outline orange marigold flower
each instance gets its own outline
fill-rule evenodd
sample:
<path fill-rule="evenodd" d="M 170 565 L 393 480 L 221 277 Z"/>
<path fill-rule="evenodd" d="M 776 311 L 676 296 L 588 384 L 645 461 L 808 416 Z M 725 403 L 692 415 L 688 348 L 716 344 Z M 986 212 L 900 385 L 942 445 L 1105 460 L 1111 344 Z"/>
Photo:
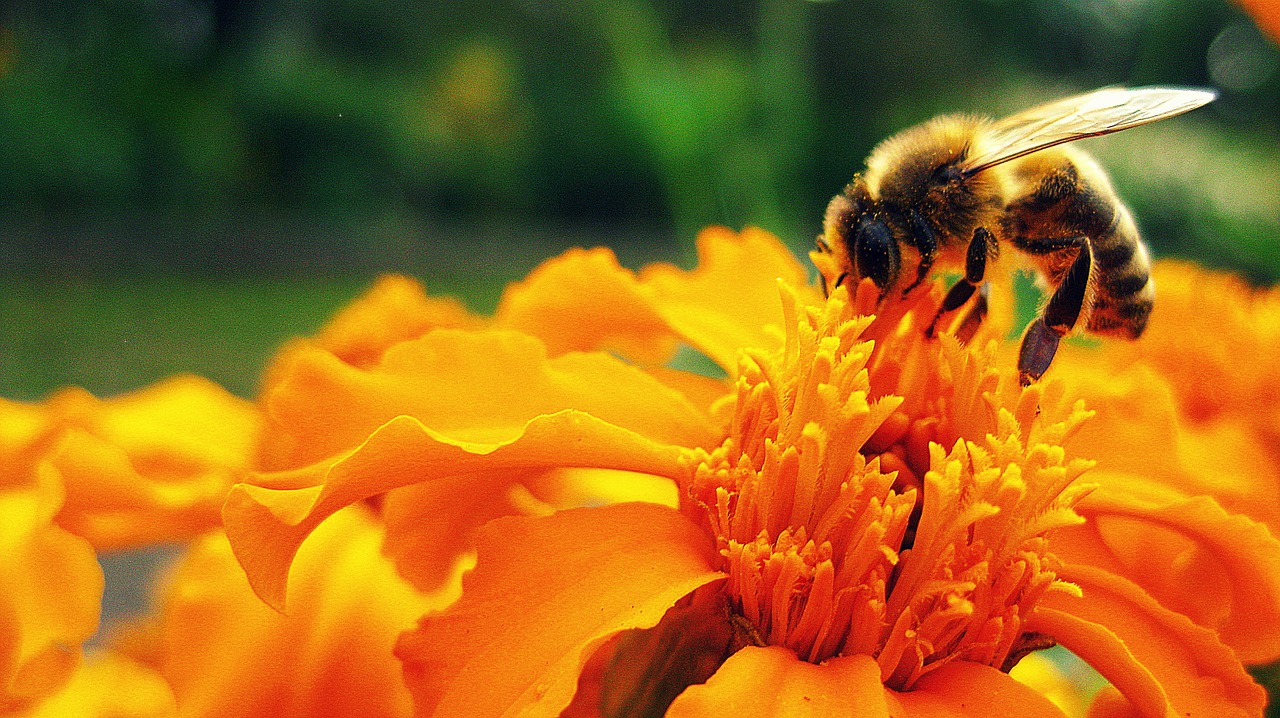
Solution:
<path fill-rule="evenodd" d="M 191 538 L 220 524 L 220 507 L 231 485 L 241 480 L 250 466 L 262 426 L 257 407 L 205 379 L 189 375 L 174 377 L 136 392 L 101 400 L 80 389 L 64 389 L 43 404 L 60 435 L 44 458 L 66 488 L 66 502 L 58 516 L 58 523 L 92 542 L 99 551 Z"/>
<path fill-rule="evenodd" d="M 939 284 L 882 305 L 870 283 L 821 298 L 780 242 L 763 232 L 714 229 L 699 237 L 700 267 L 690 272 L 658 265 L 633 276 L 602 252 L 569 252 L 509 292 L 495 319 L 481 325 L 433 329 L 383 347 L 374 362 L 354 363 L 317 344 L 291 356 L 265 400 L 283 469 L 232 489 L 223 511 L 228 538 L 258 596 L 281 608 L 291 563 L 310 535 L 344 507 L 381 495 L 389 555 L 420 589 L 444 585 L 451 566 L 474 547 L 477 560 L 458 601 L 402 635 L 396 647 L 419 716 L 600 715 L 773 716 L 858 711 L 858 715 L 1063 715 L 1051 701 L 1006 674 L 1027 653 L 1058 642 L 1092 665 L 1114 686 L 1094 707 L 1108 715 L 1260 715 L 1266 698 L 1234 653 L 1258 659 L 1280 651 L 1280 546 L 1263 524 L 1224 509 L 1213 497 L 1161 494 L 1158 473 L 1132 492 L 1089 471 L 1115 443 L 1079 443 L 1092 415 L 1065 377 L 1024 388 L 999 350 L 1000 313 L 964 347 L 952 337 L 923 338 L 943 293 Z M 718 381 L 655 365 L 679 342 L 700 350 L 728 374 Z M 636 475 L 671 482 L 675 501 L 645 483 L 621 503 Z M 1197 583 L 1182 564 L 1220 569 Z M 1140 575 L 1171 560 L 1176 564 L 1158 580 Z"/>
<path fill-rule="evenodd" d="M 1234 275 L 1206 270 L 1187 263 L 1163 260 L 1155 265 L 1153 275 L 1160 286 L 1160 302 L 1140 343 L 1111 343 L 1097 351 L 1072 349 L 1080 365 L 1092 359 L 1111 373 L 1134 372 L 1138 366 L 1150 369 L 1173 400 L 1180 422 L 1187 431 L 1206 434 L 1210 440 L 1228 439 L 1223 434 L 1234 429 L 1250 436 L 1280 461 L 1280 386 L 1275 379 L 1280 373 L 1280 288 L 1255 291 Z M 1247 500 L 1231 507 L 1242 512 L 1266 508 Z"/>
<path fill-rule="evenodd" d="M 413 710 L 391 649 L 399 633 L 424 611 L 447 604 L 455 595 L 424 596 L 407 584 L 380 553 L 383 532 L 366 507 L 356 506 L 340 512 L 318 530 L 299 555 L 292 581 L 294 589 L 288 615 L 282 615 L 265 605 L 252 593 L 221 532 L 211 532 L 196 540 L 159 590 L 159 612 L 150 631 L 126 650 L 144 660 L 168 683 L 183 716 L 218 718 L 273 718 L 331 716 L 407 717 Z"/>
<path fill-rule="evenodd" d="M 177 707 L 170 687 L 161 675 L 151 667 L 120 654 L 100 651 L 90 654 L 63 688 L 30 711 L 22 714 L 24 718 L 71 718 L 105 716 L 113 718 L 169 718 L 178 715 Z"/>
<path fill-rule="evenodd" d="M 457 590 L 426 597 L 409 586 L 380 552 L 382 530 L 368 508 L 357 506 L 341 511 L 320 528 L 299 555 L 291 580 L 294 590 L 289 615 L 280 615 L 254 596 L 222 533 L 214 530 L 196 539 L 157 587 L 157 613 L 111 630 L 106 649 L 93 652 L 62 689 L 39 704 L 29 716 L 96 716 L 222 718 L 312 718 L 322 716 L 347 716 L 365 718 L 407 718 L 414 711 L 392 650 L 398 635 L 425 611 L 443 606 L 456 598 Z"/>
<path fill-rule="evenodd" d="M 104 579 L 94 552 L 191 538 L 220 524 L 220 508 L 230 487 L 246 472 L 261 424 L 255 407 L 201 378 L 180 376 L 131 394 L 101 401 L 80 389 L 64 389 L 43 403 L 0 402 L 0 581 L 0 707 L 29 707 L 74 681 L 51 706 L 82 705 L 65 696 L 112 679 L 113 669 L 92 668 L 92 674 L 75 673 L 83 643 L 97 632 Z"/>
<path fill-rule="evenodd" d="M 53 520 L 64 502 L 64 489 L 42 458 L 58 435 L 44 410 L 34 406 L 0 400 L 0 714 L 23 709 L 56 691 L 71 677 L 81 657 L 81 645 L 96 632 L 104 580 L 90 543 L 58 526 Z"/>
<path fill-rule="evenodd" d="M 1058 535 L 1059 554 L 1076 562 L 1104 566 L 1132 580 L 1169 607 L 1214 630 L 1248 662 L 1259 663 L 1280 659 L 1280 616 L 1250 608 L 1274 602 L 1280 559 L 1271 538 L 1280 534 L 1280 480 L 1280 396 L 1273 378 L 1280 369 L 1280 290 L 1254 291 L 1236 277 L 1178 262 L 1158 262 L 1153 271 L 1161 296 L 1141 341 L 1068 348 L 1058 377 L 1099 414 L 1065 445 L 1069 450 L 1091 452 L 1099 464 L 1089 477 L 1101 487 L 1077 508 L 1093 521 Z M 1151 562 L 1153 552 L 1167 559 Z"/>

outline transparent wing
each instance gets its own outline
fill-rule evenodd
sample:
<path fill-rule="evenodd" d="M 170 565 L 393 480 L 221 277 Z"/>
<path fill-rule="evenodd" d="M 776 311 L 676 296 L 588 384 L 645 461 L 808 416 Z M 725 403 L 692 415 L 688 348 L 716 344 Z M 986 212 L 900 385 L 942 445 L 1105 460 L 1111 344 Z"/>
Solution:
<path fill-rule="evenodd" d="M 1215 92 L 1167 87 L 1107 88 L 1034 107 L 993 123 L 984 131 L 978 147 L 980 153 L 967 159 L 960 168 L 966 175 L 972 175 L 994 166 L 1055 145 L 1123 130 L 1178 115 L 1206 104 L 1216 97 Z"/>

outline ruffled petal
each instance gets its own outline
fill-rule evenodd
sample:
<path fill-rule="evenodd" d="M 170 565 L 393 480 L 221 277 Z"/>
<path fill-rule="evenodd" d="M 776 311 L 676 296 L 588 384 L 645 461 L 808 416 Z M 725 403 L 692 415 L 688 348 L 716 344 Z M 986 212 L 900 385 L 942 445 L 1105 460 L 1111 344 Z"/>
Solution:
<path fill-rule="evenodd" d="M 1246 662 L 1259 663 L 1280 658 L 1280 562 L 1280 542 L 1262 525 L 1243 516 L 1229 514 L 1209 497 L 1184 497 L 1171 493 L 1155 479 L 1126 475 L 1123 489 L 1110 489 L 1111 481 L 1078 504 L 1077 511 L 1089 519 L 1089 523 L 1060 530 L 1053 538 L 1053 551 L 1065 561 L 1103 568 L 1135 582 L 1166 607 L 1218 633 Z M 1104 478 L 1092 472 L 1090 478 Z"/>
<path fill-rule="evenodd" d="M 717 554 L 706 533 L 673 509 L 641 502 L 562 511 L 546 517 L 511 517 L 494 520 L 480 532 L 477 567 L 463 579 L 463 598 L 440 614 L 423 618 L 418 628 L 401 636 L 397 649 L 419 716 L 556 716 L 569 705 L 577 686 L 578 676 L 593 650 L 620 630 L 653 627 L 678 599 L 723 576 L 714 570 Z"/>
<path fill-rule="evenodd" d="M 715 426 L 681 394 L 611 355 L 572 353 L 548 359 L 545 347 L 535 338 L 508 331 L 473 332 L 438 330 L 388 349 L 377 366 L 364 372 L 319 349 L 297 352 L 287 374 L 264 399 L 273 422 L 270 434 L 273 468 L 287 468 L 311 463 L 354 448 L 382 424 L 399 415 L 413 416 L 439 433 L 467 441 L 494 442 L 509 440 L 533 417 L 565 409 L 576 409 L 658 440 L 693 447 L 714 440 Z"/>
<path fill-rule="evenodd" d="M 1078 657 L 1071 656 L 1071 661 L 1062 661 L 1058 651 L 1034 651 L 1022 657 L 1008 672 L 1009 676 L 1047 698 L 1069 716 L 1084 716 L 1098 693 L 1106 684 L 1096 672 L 1084 670 L 1070 663 L 1078 661 Z"/>
<path fill-rule="evenodd" d="M 1050 636 L 1061 645 L 1071 650 L 1109 681 L 1120 696 L 1120 702 L 1127 706 L 1126 716 L 1132 714 L 1136 718 L 1164 718 L 1170 709 L 1169 699 L 1158 679 L 1128 648 L 1125 643 L 1108 625 L 1085 619 L 1071 612 L 1052 608 L 1048 602 L 1040 604 L 1024 626 Z"/>
<path fill-rule="evenodd" d="M 1170 710 L 1178 716 L 1261 716 L 1266 700 L 1266 692 L 1249 677 L 1231 649 L 1219 641 L 1215 634 L 1161 605 L 1134 583 L 1094 566 L 1066 565 L 1059 570 L 1059 576 L 1080 586 L 1082 597 L 1059 591 L 1047 595 L 1026 622 L 1026 630 L 1048 634 L 1100 672 L 1129 701 L 1137 715 L 1149 718 L 1164 718 Z"/>
<path fill-rule="evenodd" d="M 81 645 L 97 631 L 104 577 L 89 543 L 50 522 L 63 499 L 57 482 L 45 474 L 29 486 L 0 489 L 0 708 L 16 707 L 52 693 L 70 678 L 80 659 Z"/>
<path fill-rule="evenodd" d="M 691 685 L 705 683 L 734 650 L 735 626 L 729 619 L 727 599 L 720 583 L 713 582 L 679 600 L 654 627 L 629 629 L 616 634 L 593 652 L 582 668 L 573 701 L 559 718 L 599 718 L 613 716 L 662 716 L 676 697 Z"/>
<path fill-rule="evenodd" d="M 353 507 L 332 517 L 300 551 L 291 581 L 291 604 L 287 616 L 269 609 L 253 594 L 224 537 L 216 532 L 198 539 L 172 575 L 162 593 L 160 669 L 172 687 L 184 716 L 214 718 L 405 717 L 412 713 L 411 700 L 391 651 L 396 639 L 424 611 L 441 607 L 455 598 L 456 592 L 427 596 L 419 593 L 401 579 L 380 552 L 382 537 L 377 521 L 362 507 Z"/>
<path fill-rule="evenodd" d="M 1080 398 L 1097 414 L 1064 444 L 1069 452 L 1099 461 L 1093 480 L 1116 486 L 1117 491 L 1129 484 L 1131 476 L 1157 476 L 1162 485 L 1185 494 L 1211 496 L 1230 511 L 1262 521 L 1280 534 L 1280 485 L 1280 469 L 1270 457 L 1275 450 L 1264 445 L 1255 434 L 1239 423 L 1222 421 L 1192 423 L 1181 415 L 1169 379 L 1140 364 L 1117 370 L 1107 365 L 1101 353 L 1073 350 L 1055 371 L 1070 389 L 1071 398 Z M 1258 500 L 1265 495 L 1274 500 Z"/>
<path fill-rule="evenodd" d="M 509 488 L 529 470 L 569 466 L 620 469 L 675 478 L 681 476 L 680 448 L 653 441 L 580 412 L 566 411 L 529 420 L 518 432 L 496 443 L 465 442 L 443 436 L 405 415 L 387 422 L 354 452 L 340 459 L 277 475 L 267 475 L 259 481 L 278 488 L 244 484 L 234 486 L 223 509 L 224 524 L 233 547 L 257 593 L 271 606 L 283 607 L 286 575 L 297 547 L 318 524 L 338 509 L 394 488 L 454 476 L 472 475 L 477 481 L 494 480 Z M 446 513 L 456 507 L 444 504 L 435 509 Z M 479 521 L 490 517 L 482 509 Z"/>
<path fill-rule="evenodd" d="M 28 483 L 32 478 L 31 471 L 38 459 L 56 439 L 58 434 L 50 411 L 43 405 L 11 401 L 0 398 L 0 486 Z"/>
<path fill-rule="evenodd" d="M 87 657 L 71 679 L 59 692 L 40 703 L 33 711 L 23 714 L 23 718 L 167 718 L 178 715 L 175 699 L 168 684 L 159 672 L 148 666 L 116 653 L 97 653 Z"/>
<path fill-rule="evenodd" d="M 476 531 L 487 521 L 506 515 L 547 514 L 559 509 L 643 500 L 676 508 L 679 490 L 671 479 L 648 474 L 600 469 L 563 469 L 539 470 L 521 474 L 507 470 L 494 475 L 476 474 L 443 478 L 391 490 L 382 499 L 382 516 L 387 535 L 384 551 L 394 560 L 400 573 L 421 590 L 434 590 L 453 574 L 453 563 L 474 548 Z"/>
<path fill-rule="evenodd" d="M 996 714 L 1002 718 L 1063 718 L 1063 712 L 1043 695 L 1011 678 L 1006 674 L 989 666 L 962 661 L 953 661 L 919 679 L 913 692 L 895 694 L 903 712 L 892 715 L 931 717 L 991 716 Z"/>
<path fill-rule="evenodd" d="M 671 265 L 657 264 L 645 268 L 639 277 L 650 294 L 651 305 L 684 340 L 704 353 L 729 373 L 737 372 L 738 349 L 745 347 L 771 348 L 782 344 L 784 316 L 779 298 L 778 279 L 798 288 L 806 303 L 821 301 L 820 293 L 809 283 L 807 270 L 774 235 L 756 228 L 748 228 L 737 234 L 722 226 L 702 230 L 697 239 L 699 262 L 697 270 L 685 271 Z"/>
<path fill-rule="evenodd" d="M 880 669 L 872 656 L 858 655 L 835 658 L 820 666 L 799 660 L 790 649 L 775 646 L 765 647 L 748 646 L 731 656 L 705 684 L 691 686 L 678 696 L 666 713 L 666 718 L 799 718 L 809 716 L 887 718 L 891 716 L 888 693 L 881 682 Z"/>
<path fill-rule="evenodd" d="M 876 659 L 866 655 L 842 656 L 817 665 L 801 661 L 790 650 L 779 647 L 749 647 L 735 652 L 705 684 L 692 686 L 678 697 L 666 714 L 667 718 L 866 718 L 951 717 L 1000 715 L 1010 718 L 1061 718 L 1064 714 L 1044 697 L 993 668 L 955 660 L 920 679 L 912 692 L 898 693 L 884 688 Z"/>
<path fill-rule="evenodd" d="M 371 288 L 336 314 L 316 336 L 313 343 L 332 353 L 342 361 L 357 367 L 373 366 L 386 349 L 399 342 L 415 338 L 436 327 L 458 328 L 479 325 L 480 318 L 470 314 L 462 303 L 452 297 L 428 297 L 422 285 L 417 280 L 400 275 L 387 275 L 379 278 Z"/>
<path fill-rule="evenodd" d="M 439 478 L 393 489 L 385 494 L 382 501 L 382 514 L 386 529 L 385 552 L 392 559 L 401 575 L 422 591 L 439 589 L 453 574 L 456 562 L 474 547 L 476 531 L 488 521 L 504 516 L 528 513 L 514 495 L 513 487 L 524 477 L 512 471 L 500 471 Z"/>
<path fill-rule="evenodd" d="M 47 458 L 66 486 L 66 500 L 57 520 L 64 526 L 91 541 L 100 550 L 188 538 L 218 525 L 221 505 L 231 485 L 242 479 L 252 458 L 262 425 L 256 406 L 197 376 L 178 376 L 131 394 L 102 401 L 77 388 L 63 391 L 49 400 L 49 408 L 64 433 Z"/>
<path fill-rule="evenodd" d="M 524 280 L 507 287 L 495 315 L 494 324 L 541 338 L 552 356 L 574 351 L 604 350 L 617 353 L 641 364 L 656 365 L 666 362 L 676 349 L 676 337 L 664 319 L 649 303 L 634 275 L 619 265 L 613 252 L 606 248 L 572 249 L 538 267 Z"/>

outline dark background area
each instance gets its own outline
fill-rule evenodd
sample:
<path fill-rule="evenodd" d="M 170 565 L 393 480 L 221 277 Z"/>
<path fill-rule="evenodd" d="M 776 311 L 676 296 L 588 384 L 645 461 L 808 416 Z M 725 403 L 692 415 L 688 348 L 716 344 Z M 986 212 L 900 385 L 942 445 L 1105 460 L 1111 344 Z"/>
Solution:
<path fill-rule="evenodd" d="M 419 275 L 432 291 L 459 294 L 479 311 L 491 310 L 502 285 L 568 246 L 610 244 L 629 267 L 660 259 L 690 264 L 695 231 L 708 224 L 762 225 L 802 252 L 812 244 L 826 201 L 846 183 L 878 140 L 938 113 L 957 111 L 1001 115 L 1049 99 L 1108 85 L 1181 84 L 1216 88 L 1222 98 L 1190 115 L 1086 143 L 1112 174 L 1158 256 L 1188 256 L 1270 283 L 1280 275 L 1280 53 L 1239 8 L 1223 0 L 940 0 L 701 2 L 602 0 L 405 3 L 271 0 L 17 0 L 0 9 L 0 395 L 33 400 L 68 382 L 110 395 L 179 371 L 200 372 L 251 396 L 262 366 L 282 338 L 312 330 L 382 271 Z"/>

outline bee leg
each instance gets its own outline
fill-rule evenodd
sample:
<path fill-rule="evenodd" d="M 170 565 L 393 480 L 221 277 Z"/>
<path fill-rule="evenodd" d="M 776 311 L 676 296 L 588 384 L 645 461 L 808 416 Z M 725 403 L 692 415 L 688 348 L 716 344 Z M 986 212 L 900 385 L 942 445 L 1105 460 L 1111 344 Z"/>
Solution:
<path fill-rule="evenodd" d="M 858 225 L 855 235 L 853 250 L 857 273 L 861 277 L 870 277 L 881 291 L 881 300 L 896 282 L 899 276 L 901 259 L 898 244 L 887 226 L 879 220 L 864 220 Z"/>
<path fill-rule="evenodd" d="M 901 293 L 904 298 L 927 278 L 935 260 L 938 250 L 938 242 L 936 234 L 930 225 L 918 212 L 914 210 L 910 212 L 909 219 L 914 245 L 920 254 L 920 259 L 914 281 Z"/>
<path fill-rule="evenodd" d="M 991 255 L 996 241 L 988 230 L 979 226 L 975 231 L 966 253 L 965 276 L 953 285 L 944 299 L 937 313 L 925 332 L 927 337 L 932 338 L 936 335 L 937 325 L 942 317 L 964 305 L 981 285 L 983 291 L 979 293 L 979 302 L 961 324 L 961 330 L 969 335 L 961 338 L 965 341 L 975 333 L 978 325 L 967 326 L 975 321 L 979 324 L 985 316 L 988 290 L 984 279 L 987 260 Z"/>
<path fill-rule="evenodd" d="M 978 287 L 977 297 L 973 306 L 968 312 L 955 330 L 955 336 L 963 344 L 968 344 L 980 327 L 987 313 L 990 288 L 989 282 L 985 282 Z"/>
<path fill-rule="evenodd" d="M 1088 287 L 1092 264 L 1092 251 L 1088 240 L 1082 238 L 1081 250 L 1070 266 L 1039 317 L 1034 320 L 1025 333 L 1020 347 L 1018 365 L 1021 383 L 1025 386 L 1039 379 L 1049 368 L 1062 338 L 1074 329 L 1080 317 L 1088 291 Z"/>

